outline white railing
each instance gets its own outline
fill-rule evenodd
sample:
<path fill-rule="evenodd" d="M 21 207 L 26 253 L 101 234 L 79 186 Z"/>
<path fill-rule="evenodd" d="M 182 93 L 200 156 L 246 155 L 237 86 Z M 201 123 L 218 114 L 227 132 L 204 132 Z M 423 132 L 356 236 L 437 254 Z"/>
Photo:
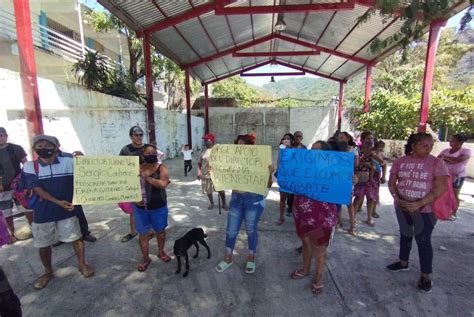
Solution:
<path fill-rule="evenodd" d="M 56 55 L 72 62 L 75 62 L 84 58 L 84 53 L 88 51 L 95 52 L 94 50 L 82 45 L 83 44 L 47 27 L 34 22 L 32 22 L 32 30 L 33 44 L 35 48 L 40 49 L 54 55 Z M 0 9 L 0 41 L 5 40 L 13 42 L 17 41 L 15 17 L 12 13 Z M 105 57 L 105 60 L 107 67 L 114 69 L 118 68 L 118 63 L 107 56 L 103 54 L 100 54 Z"/>

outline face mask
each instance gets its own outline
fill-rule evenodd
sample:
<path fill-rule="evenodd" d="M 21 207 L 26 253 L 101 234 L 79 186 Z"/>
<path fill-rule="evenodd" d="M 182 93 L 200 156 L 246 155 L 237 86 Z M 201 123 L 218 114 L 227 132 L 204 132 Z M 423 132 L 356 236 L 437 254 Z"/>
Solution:
<path fill-rule="evenodd" d="M 147 163 L 157 163 L 158 161 L 157 155 L 145 155 L 144 157 L 144 161 Z"/>
<path fill-rule="evenodd" d="M 373 147 L 374 146 L 374 142 L 369 140 L 367 141 L 365 141 L 364 144 L 366 147 Z"/>
<path fill-rule="evenodd" d="M 35 151 L 39 157 L 44 159 L 48 159 L 52 157 L 54 153 L 54 149 L 49 149 L 44 148 L 40 149 L 36 149 Z"/>
<path fill-rule="evenodd" d="M 206 146 L 210 146 L 214 143 L 212 141 L 206 140 L 205 142 L 204 140 L 204 145 Z"/>

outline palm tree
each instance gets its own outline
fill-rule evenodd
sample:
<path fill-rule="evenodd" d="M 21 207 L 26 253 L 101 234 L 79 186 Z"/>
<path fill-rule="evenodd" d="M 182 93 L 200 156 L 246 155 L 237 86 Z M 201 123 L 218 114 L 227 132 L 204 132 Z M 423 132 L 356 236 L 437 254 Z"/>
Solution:
<path fill-rule="evenodd" d="M 87 89 L 94 90 L 100 90 L 107 82 L 109 78 L 109 70 L 106 65 L 106 58 L 98 52 L 87 51 L 83 59 L 78 61 L 72 65 L 72 70 L 77 78 L 79 84 L 84 85 Z"/>

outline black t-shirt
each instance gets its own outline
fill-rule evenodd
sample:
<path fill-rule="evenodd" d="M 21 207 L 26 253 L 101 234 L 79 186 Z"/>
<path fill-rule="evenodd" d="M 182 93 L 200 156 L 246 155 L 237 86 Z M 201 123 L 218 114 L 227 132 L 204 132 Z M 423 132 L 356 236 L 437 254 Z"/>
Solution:
<path fill-rule="evenodd" d="M 20 146 L 15 144 L 7 143 L 7 147 L 0 149 L 0 175 L 2 178 L 2 184 L 4 187 L 4 189 L 9 189 L 8 188 L 15 177 L 20 174 L 21 170 L 21 165 L 22 161 L 27 155 L 23 148 Z"/>

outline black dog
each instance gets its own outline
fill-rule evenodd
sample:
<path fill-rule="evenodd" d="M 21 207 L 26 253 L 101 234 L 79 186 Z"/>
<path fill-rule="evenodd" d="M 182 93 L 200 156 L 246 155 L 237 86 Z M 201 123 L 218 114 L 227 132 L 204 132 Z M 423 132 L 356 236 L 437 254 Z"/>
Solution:
<path fill-rule="evenodd" d="M 211 256 L 209 247 L 204 239 L 207 237 L 202 228 L 194 228 L 189 231 L 182 237 L 176 240 L 174 246 L 174 253 L 177 258 L 178 262 L 178 267 L 175 273 L 178 274 L 181 272 L 181 256 L 184 256 L 185 258 L 186 271 L 184 272 L 183 277 L 187 277 L 189 270 L 189 263 L 187 251 L 193 244 L 196 248 L 196 253 L 192 258 L 198 258 L 199 249 L 198 242 L 207 249 L 208 253 L 208 260 Z"/>

